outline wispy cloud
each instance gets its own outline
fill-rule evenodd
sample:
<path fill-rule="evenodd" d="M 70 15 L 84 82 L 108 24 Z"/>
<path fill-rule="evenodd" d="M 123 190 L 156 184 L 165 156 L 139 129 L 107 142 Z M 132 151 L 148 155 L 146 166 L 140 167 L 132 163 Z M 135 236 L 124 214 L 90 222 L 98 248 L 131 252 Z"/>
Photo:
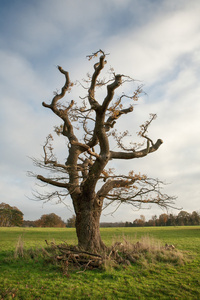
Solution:
<path fill-rule="evenodd" d="M 1 62 L 0 76 L 1 102 L 0 119 L 1 129 L 1 178 L 1 191 L 2 201 L 18 207 L 25 213 L 25 218 L 34 219 L 40 216 L 41 203 L 28 201 L 24 195 L 30 195 L 34 182 L 26 176 L 26 171 L 33 169 L 28 156 L 40 156 L 42 152 L 42 144 L 46 136 L 59 121 L 41 106 L 41 101 L 50 101 L 54 90 L 61 87 L 63 79 L 55 68 L 58 63 L 68 69 L 73 80 L 82 78 L 88 71 L 92 72 L 92 64 L 85 59 L 86 55 L 101 48 L 110 53 L 108 57 L 108 64 L 113 66 L 117 72 L 132 76 L 145 84 L 144 89 L 147 93 L 135 107 L 133 116 L 120 120 L 120 129 L 124 130 L 129 126 L 135 138 L 140 125 L 147 119 L 150 112 L 156 112 L 158 117 L 151 127 L 149 132 L 153 139 L 162 138 L 164 143 L 158 152 L 150 155 L 142 160 L 132 161 L 131 168 L 173 183 L 167 187 L 167 192 L 178 195 L 177 206 L 182 206 L 186 211 L 199 210 L 199 185 L 200 169 L 199 164 L 200 146 L 199 95 L 200 37 L 199 2 L 194 0 L 189 1 L 149 1 L 145 0 L 77 1 L 29 1 L 21 0 L 10 5 L 7 1 L 2 5 L 0 23 L 2 29 L 0 58 Z M 133 212 L 123 206 L 116 216 L 119 220 L 132 220 L 142 212 Z M 41 212 L 54 210 L 65 219 L 70 216 L 71 212 L 64 212 L 60 205 L 55 207 L 46 205 Z M 116 162 L 116 167 L 128 171 L 130 163 Z M 151 215 L 159 210 L 154 209 L 145 214 Z"/>

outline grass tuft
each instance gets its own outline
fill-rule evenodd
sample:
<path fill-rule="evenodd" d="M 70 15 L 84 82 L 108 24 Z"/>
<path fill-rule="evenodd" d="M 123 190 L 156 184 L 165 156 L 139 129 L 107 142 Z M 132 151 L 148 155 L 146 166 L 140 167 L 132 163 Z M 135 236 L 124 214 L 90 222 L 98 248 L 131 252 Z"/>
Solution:
<path fill-rule="evenodd" d="M 151 264 L 155 264 L 158 262 L 162 262 L 167 264 L 180 265 L 184 265 L 188 260 L 186 256 L 172 245 L 168 245 L 162 246 L 161 241 L 151 237 L 147 236 L 142 237 L 138 242 L 134 243 L 128 238 L 123 237 L 123 243 L 115 242 L 112 246 L 112 251 L 123 258 L 125 263 L 129 264 L 128 261 L 134 264 L 145 266 Z"/>
<path fill-rule="evenodd" d="M 26 260 L 44 261 L 42 263 L 55 265 L 67 274 L 70 267 L 73 271 L 74 267 L 85 270 L 87 269 L 96 268 L 102 269 L 108 271 L 119 268 L 120 265 L 126 266 L 135 265 L 139 265 L 146 268 L 151 264 L 161 263 L 175 265 L 184 265 L 188 260 L 184 254 L 172 245 L 168 245 L 162 246 L 161 241 L 147 235 L 141 237 L 139 241 L 135 242 L 129 237 L 122 236 L 122 242 L 113 241 L 112 246 L 107 249 L 101 257 L 102 259 L 93 261 L 94 257 L 87 255 L 83 259 L 82 256 L 78 257 L 71 252 L 68 256 L 63 255 L 64 252 L 68 253 L 70 248 L 63 248 L 64 244 L 56 246 L 55 242 L 51 242 L 47 247 L 24 249 L 24 242 L 22 236 L 19 236 L 14 253 L 14 258 L 17 259 L 22 258 Z M 60 246 L 62 246 L 61 253 L 59 251 Z M 82 262 L 84 260 L 84 265 Z"/>
<path fill-rule="evenodd" d="M 24 242 L 22 236 L 19 236 L 15 249 L 14 256 L 14 258 L 23 257 L 24 257 Z"/>

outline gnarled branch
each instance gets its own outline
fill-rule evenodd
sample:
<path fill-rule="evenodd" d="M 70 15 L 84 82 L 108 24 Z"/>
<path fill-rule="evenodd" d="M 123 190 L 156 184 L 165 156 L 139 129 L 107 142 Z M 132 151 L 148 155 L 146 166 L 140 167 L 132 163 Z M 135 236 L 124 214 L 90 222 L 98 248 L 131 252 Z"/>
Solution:
<path fill-rule="evenodd" d="M 37 178 L 38 179 L 43 182 L 57 187 L 64 188 L 69 188 L 69 184 L 67 183 L 65 183 L 53 180 L 50 178 L 43 177 L 42 175 L 38 175 Z"/>
<path fill-rule="evenodd" d="M 145 156 L 150 153 L 154 152 L 160 147 L 163 142 L 161 139 L 156 140 L 158 141 L 150 147 L 149 146 L 149 142 L 147 142 L 147 146 L 146 148 L 139 151 L 127 152 L 118 152 L 110 151 L 110 159 L 129 159 L 140 158 Z"/>

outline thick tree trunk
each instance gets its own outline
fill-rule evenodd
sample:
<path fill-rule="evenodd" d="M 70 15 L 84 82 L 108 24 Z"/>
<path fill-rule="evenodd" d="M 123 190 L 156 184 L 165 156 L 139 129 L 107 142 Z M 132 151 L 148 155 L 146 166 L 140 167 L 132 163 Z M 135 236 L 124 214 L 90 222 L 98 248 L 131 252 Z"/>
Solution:
<path fill-rule="evenodd" d="M 83 208 L 83 206 L 76 215 L 76 230 L 78 241 L 78 245 L 80 248 L 90 252 L 99 253 L 106 249 L 106 247 L 104 244 L 101 239 L 100 230 L 100 221 L 101 209 L 97 208 L 89 208 L 88 205 L 88 201 L 85 206 L 87 207 Z"/>

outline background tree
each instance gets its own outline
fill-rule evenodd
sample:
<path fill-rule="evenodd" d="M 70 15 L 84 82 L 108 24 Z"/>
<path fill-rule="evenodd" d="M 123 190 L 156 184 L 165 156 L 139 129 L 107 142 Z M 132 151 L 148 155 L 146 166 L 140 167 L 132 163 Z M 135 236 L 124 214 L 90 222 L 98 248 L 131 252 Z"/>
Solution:
<path fill-rule="evenodd" d="M 175 226 L 176 224 L 176 216 L 172 215 L 174 214 L 169 214 L 168 217 L 166 225 L 169 226 Z"/>
<path fill-rule="evenodd" d="M 16 207 L 11 207 L 10 205 L 3 203 L 1 203 L 0 206 L 0 226 L 3 227 L 20 226 L 22 226 L 23 222 L 23 213 Z"/>
<path fill-rule="evenodd" d="M 65 78 L 65 83 L 60 93 L 56 93 L 49 105 L 43 101 L 43 106 L 51 110 L 62 122 L 61 126 L 56 126 L 55 130 L 58 135 L 63 135 L 67 141 L 66 151 L 67 159 L 62 164 L 54 153 L 53 137 L 50 133 L 43 147 L 44 157 L 42 161 L 34 160 L 35 164 L 51 172 L 46 175 L 37 175 L 37 179 L 44 183 L 58 188 L 58 190 L 45 194 L 38 194 L 41 200 L 57 199 L 62 202 L 64 197 L 71 196 L 76 216 L 76 230 L 79 247 L 88 250 L 99 251 L 106 248 L 100 237 L 99 224 L 102 209 L 115 201 L 118 206 L 122 203 L 127 203 L 139 208 L 144 204 L 156 204 L 162 207 L 172 206 L 174 199 L 161 192 L 160 187 L 161 183 L 158 179 L 150 178 L 144 175 L 136 174 L 132 170 L 127 174 L 118 174 L 109 168 L 110 161 L 119 160 L 131 160 L 137 158 L 142 158 L 156 151 L 162 143 L 161 138 L 154 142 L 148 135 L 149 126 L 156 117 L 155 113 L 150 115 L 150 119 L 141 126 L 138 135 L 143 139 L 143 143 L 131 143 L 129 148 L 125 146 L 123 138 L 128 135 L 128 131 L 121 133 L 116 130 L 116 122 L 125 115 L 133 112 L 133 103 L 138 100 L 143 88 L 139 86 L 129 95 L 122 93 L 119 88 L 125 83 L 134 84 L 134 80 L 127 76 L 120 74 L 115 74 L 112 68 L 107 79 L 100 77 L 106 66 L 106 54 L 101 50 L 87 57 L 90 59 L 97 58 L 92 75 L 88 74 L 87 79 L 80 84 L 87 93 L 85 97 L 79 98 L 77 102 L 73 100 L 63 102 L 62 100 L 66 93 L 71 91 L 74 85 L 70 80 L 68 72 L 58 65 L 58 69 Z M 97 95 L 97 89 L 105 87 L 106 96 L 102 97 L 102 91 Z M 112 151 L 110 147 L 115 142 L 117 151 Z M 78 130 L 81 126 L 83 133 L 82 137 Z M 116 95 L 117 88 L 121 94 Z"/>
<path fill-rule="evenodd" d="M 168 215 L 165 213 L 164 213 L 160 215 L 158 221 L 159 226 L 165 226 L 167 222 L 168 218 Z"/>
<path fill-rule="evenodd" d="M 194 225 L 200 225 L 200 213 L 199 213 L 195 211 L 193 211 L 190 217 L 191 221 L 191 224 Z"/>
<path fill-rule="evenodd" d="M 46 214 L 42 215 L 40 219 L 36 221 L 35 222 L 36 227 L 66 227 L 66 225 L 62 219 L 60 217 L 53 213 L 49 214 Z"/>
<path fill-rule="evenodd" d="M 75 227 L 76 217 L 74 214 L 71 218 L 67 219 L 66 226 L 66 227 L 73 228 Z"/>
<path fill-rule="evenodd" d="M 145 216 L 144 215 L 140 215 L 140 218 L 139 219 L 135 219 L 133 223 L 133 226 L 140 227 L 146 226 L 145 225 Z"/>
<path fill-rule="evenodd" d="M 177 224 L 180 226 L 189 225 L 190 221 L 190 214 L 188 212 L 184 211 L 180 211 L 178 215 L 177 216 Z"/>

